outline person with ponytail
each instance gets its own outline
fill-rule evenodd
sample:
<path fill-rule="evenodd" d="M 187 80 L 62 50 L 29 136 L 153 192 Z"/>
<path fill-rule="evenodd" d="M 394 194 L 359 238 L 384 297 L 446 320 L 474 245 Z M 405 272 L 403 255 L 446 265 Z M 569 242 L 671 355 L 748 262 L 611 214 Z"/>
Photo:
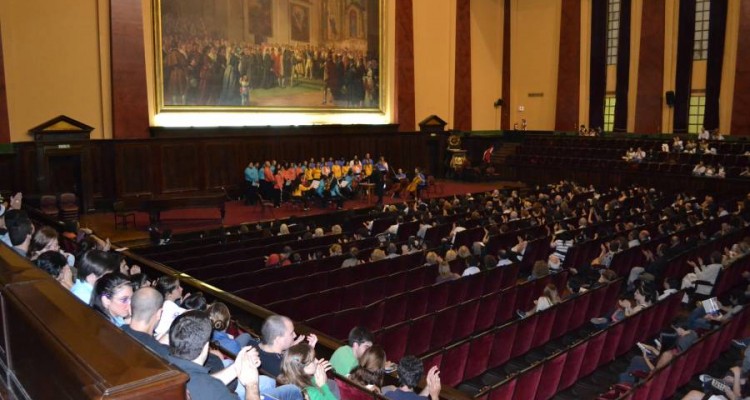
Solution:
<path fill-rule="evenodd" d="M 111 322 L 120 327 L 128 323 L 131 315 L 131 299 L 133 295 L 133 291 L 129 278 L 118 272 L 114 272 L 105 275 L 96 282 L 93 293 L 91 306 Z"/>

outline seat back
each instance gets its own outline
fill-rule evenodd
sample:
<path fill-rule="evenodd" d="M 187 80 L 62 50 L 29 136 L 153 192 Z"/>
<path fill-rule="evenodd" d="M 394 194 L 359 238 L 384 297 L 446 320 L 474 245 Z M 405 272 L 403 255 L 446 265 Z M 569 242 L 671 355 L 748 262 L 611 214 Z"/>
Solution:
<path fill-rule="evenodd" d="M 568 352 L 563 352 L 544 362 L 542 373 L 544 381 L 540 386 L 536 394 L 536 400 L 547 400 L 551 398 L 556 394 L 560 380 L 562 376 L 566 360 L 567 360 Z"/>
<path fill-rule="evenodd" d="M 463 380 L 468 380 L 480 375 L 487 370 L 488 363 L 490 354 L 492 350 L 492 346 L 495 339 L 495 331 L 490 331 L 472 338 L 465 368 Z"/>
<path fill-rule="evenodd" d="M 431 340 L 435 325 L 436 312 L 418 317 L 412 321 L 412 327 L 406 350 L 407 354 L 417 355 L 418 356 L 427 353 L 430 349 Z"/>
<path fill-rule="evenodd" d="M 75 194 L 73 193 L 64 193 L 60 195 L 60 202 L 61 206 L 72 206 L 77 205 L 77 199 Z"/>
<path fill-rule="evenodd" d="M 442 367 L 440 368 L 441 374 L 440 373 L 441 383 L 450 386 L 456 386 L 462 381 L 471 343 L 468 341 L 463 341 L 446 349 L 441 362 Z"/>

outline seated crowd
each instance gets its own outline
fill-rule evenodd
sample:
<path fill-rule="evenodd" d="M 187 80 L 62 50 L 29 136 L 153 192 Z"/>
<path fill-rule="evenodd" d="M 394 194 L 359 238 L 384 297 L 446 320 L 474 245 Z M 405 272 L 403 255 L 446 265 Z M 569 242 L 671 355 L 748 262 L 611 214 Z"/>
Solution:
<path fill-rule="evenodd" d="M 343 255 L 343 245 L 348 247 L 341 269 L 417 253 L 424 254 L 424 268 L 435 271 L 437 284 L 518 263 L 530 266 L 528 281 L 566 272 L 565 289 L 547 284 L 531 309 L 517 310 L 523 319 L 618 278 L 612 266 L 617 255 L 631 249 L 642 249 L 647 265 L 629 267 L 626 286 L 616 306 L 592 322 L 601 327 L 632 316 L 683 289 L 685 303 L 694 307 L 687 319 L 678 319 L 652 344 L 639 345 L 643 355 L 633 359 L 619 380 L 629 386 L 668 364 L 676 355 L 687 350 L 701 335 L 739 312 L 750 296 L 750 287 L 732 295 L 728 304 L 708 313 L 701 298 L 700 283 L 716 284 L 719 273 L 750 253 L 750 235 L 739 238 L 722 251 L 712 253 L 707 266 L 702 259 L 690 260 L 691 272 L 680 276 L 680 281 L 666 275 L 668 261 L 705 243 L 745 231 L 750 224 L 750 195 L 733 203 L 717 204 L 710 195 L 701 200 L 682 193 L 672 196 L 644 187 L 600 190 L 566 182 L 535 188 L 525 194 L 498 191 L 392 205 L 372 213 L 374 218 L 346 232 L 338 224 L 330 227 L 307 226 L 299 235 L 299 241 L 335 234 L 340 238 L 325 253 L 309 256 L 323 258 Z M 265 396 L 286 400 L 303 398 L 332 400 L 344 398 L 342 385 L 327 378 L 329 369 L 393 400 L 412 399 L 429 396 L 436 400 L 441 392 L 440 372 L 435 366 L 425 370 L 422 359 L 406 354 L 397 365 L 398 385 L 384 387 L 383 374 L 394 369 L 383 348 L 374 342 L 372 333 L 361 327 L 353 327 L 346 346 L 339 347 L 329 361 L 315 357 L 316 335 L 296 335 L 293 320 L 277 314 L 266 319 L 259 339 L 230 327 L 231 316 L 225 303 L 208 304 L 200 293 L 185 295 L 177 277 L 163 276 L 152 282 L 118 253 L 110 251 L 109 241 L 97 241 L 87 232 L 76 232 L 69 251 L 63 251 L 56 229 L 44 227 L 37 229 L 21 207 L 22 196 L 17 195 L 0 211 L 6 232 L 3 238 L 19 254 L 30 259 L 97 312 L 170 363 L 189 374 L 188 390 L 192 398 L 259 398 Z M 268 255 L 266 266 L 294 268 L 303 258 L 290 247 Z M 572 249 L 605 238 L 598 255 L 590 260 L 571 261 Z M 363 259 L 355 244 L 367 237 L 381 237 L 380 244 Z M 519 232 L 514 243 L 495 246 L 494 238 Z M 689 229 L 721 220 L 720 228 L 714 233 Z M 378 231 L 374 220 L 385 215 L 394 217 L 394 223 Z M 415 229 L 406 241 L 399 241 L 399 230 L 410 223 Z M 451 224 L 447 235 L 431 236 L 432 228 Z M 542 240 L 544 250 L 529 250 L 529 242 Z M 664 240 L 653 253 L 646 247 L 649 243 Z M 426 382 L 420 394 L 416 392 L 423 376 Z M 472 229 L 481 233 L 471 238 L 465 234 Z M 743 377 L 740 372 L 732 378 L 738 383 Z M 278 234 L 289 233 L 282 224 Z M 664 282 L 661 294 L 656 282 Z"/>

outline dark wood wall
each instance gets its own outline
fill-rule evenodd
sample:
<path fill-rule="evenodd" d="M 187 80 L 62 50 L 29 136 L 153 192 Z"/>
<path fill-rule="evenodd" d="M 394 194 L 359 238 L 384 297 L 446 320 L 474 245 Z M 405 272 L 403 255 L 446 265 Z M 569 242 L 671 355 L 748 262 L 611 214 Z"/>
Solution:
<path fill-rule="evenodd" d="M 397 126 L 348 127 L 334 126 L 275 128 L 261 128 L 153 129 L 153 138 L 133 140 L 96 140 L 91 142 L 92 193 L 94 201 L 133 197 L 141 195 L 198 191 L 225 187 L 232 193 L 238 193 L 244 182 L 243 171 L 249 161 L 277 160 L 295 162 L 323 157 L 351 157 L 358 154 L 361 159 L 368 151 L 373 158 L 383 154 L 392 167 L 408 169 L 418 166 L 432 170 L 433 166 L 428 164 L 426 148 L 426 135 L 418 132 L 397 132 Z M 36 193 L 35 147 L 33 142 L 15 144 L 16 154 L 0 156 L 0 168 L 15 172 L 0 179 L 0 188 Z"/>

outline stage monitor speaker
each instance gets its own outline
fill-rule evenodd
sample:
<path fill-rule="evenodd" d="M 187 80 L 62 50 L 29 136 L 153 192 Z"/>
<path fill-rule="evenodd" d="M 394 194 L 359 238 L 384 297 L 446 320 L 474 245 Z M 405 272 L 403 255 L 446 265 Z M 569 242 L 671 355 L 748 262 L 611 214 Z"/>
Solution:
<path fill-rule="evenodd" d="M 675 92 L 673 91 L 667 91 L 665 94 L 666 103 L 669 107 L 673 107 L 675 103 L 676 98 L 675 96 Z"/>

